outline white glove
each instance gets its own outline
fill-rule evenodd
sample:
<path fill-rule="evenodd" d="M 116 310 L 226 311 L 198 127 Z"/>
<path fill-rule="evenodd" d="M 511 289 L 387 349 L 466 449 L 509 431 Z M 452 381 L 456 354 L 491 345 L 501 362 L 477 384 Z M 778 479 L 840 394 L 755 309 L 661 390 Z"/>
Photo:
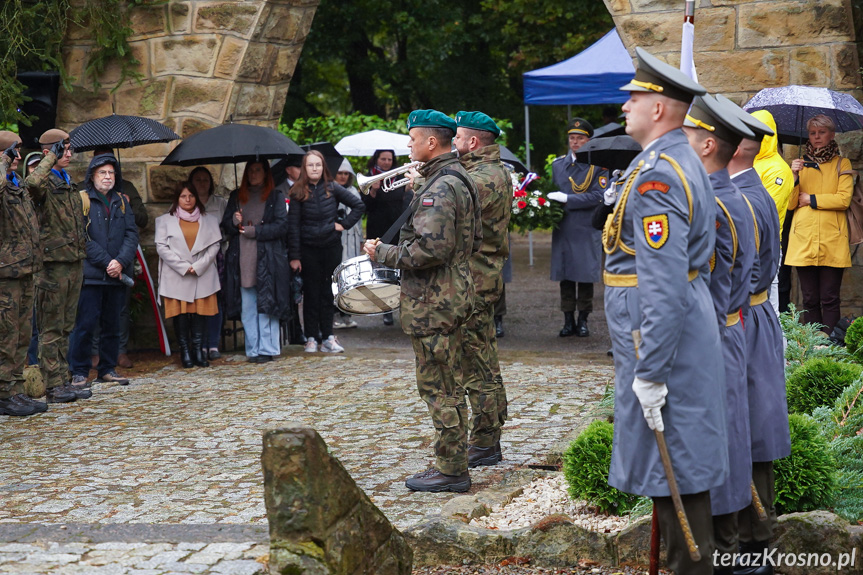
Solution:
<path fill-rule="evenodd" d="M 548 199 L 562 203 L 567 203 L 567 194 L 563 192 L 557 191 L 553 191 L 555 192 L 551 192 L 547 195 Z"/>
<path fill-rule="evenodd" d="M 644 417 L 650 429 L 653 430 L 664 431 L 664 425 L 661 414 L 661 409 L 666 403 L 665 398 L 668 392 L 667 387 L 665 383 L 656 383 L 648 381 L 635 377 L 632 388 L 638 399 L 642 408 Z"/>
<path fill-rule="evenodd" d="M 617 186 L 613 184 L 609 188 L 604 191 L 603 198 L 603 203 L 607 206 L 612 206 L 615 204 L 617 197 Z"/>

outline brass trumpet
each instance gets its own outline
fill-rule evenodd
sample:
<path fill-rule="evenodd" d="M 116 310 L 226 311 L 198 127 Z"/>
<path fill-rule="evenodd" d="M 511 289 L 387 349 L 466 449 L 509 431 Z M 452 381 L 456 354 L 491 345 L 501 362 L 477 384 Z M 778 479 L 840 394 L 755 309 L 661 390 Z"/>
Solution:
<path fill-rule="evenodd" d="M 368 195 L 370 192 L 369 187 L 379 181 L 381 181 L 381 191 L 385 192 L 389 192 L 408 184 L 411 180 L 407 177 L 393 181 L 388 181 L 393 178 L 402 174 L 406 173 L 410 170 L 421 166 L 424 162 L 415 161 L 400 167 L 372 176 L 366 176 L 360 173 L 357 177 L 357 183 L 359 188 L 362 193 Z"/>

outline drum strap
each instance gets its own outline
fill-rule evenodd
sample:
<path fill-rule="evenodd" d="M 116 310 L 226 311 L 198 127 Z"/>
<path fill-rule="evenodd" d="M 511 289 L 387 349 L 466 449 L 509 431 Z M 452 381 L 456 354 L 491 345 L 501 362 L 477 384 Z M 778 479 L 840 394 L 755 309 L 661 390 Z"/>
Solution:
<path fill-rule="evenodd" d="M 412 205 L 409 205 L 381 238 L 381 243 L 390 244 L 391 242 L 410 216 L 412 212 Z M 456 177 L 469 189 L 471 185 L 467 180 L 464 175 L 454 170 L 447 169 L 443 169 L 434 176 L 436 177 L 425 185 L 428 186 L 441 176 L 448 175 Z"/>

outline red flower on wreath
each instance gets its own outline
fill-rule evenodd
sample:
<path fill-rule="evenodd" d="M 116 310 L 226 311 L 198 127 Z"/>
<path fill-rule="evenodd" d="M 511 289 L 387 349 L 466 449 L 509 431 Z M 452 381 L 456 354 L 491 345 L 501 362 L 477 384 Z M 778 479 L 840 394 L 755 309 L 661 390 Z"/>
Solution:
<path fill-rule="evenodd" d="M 540 206 L 544 206 L 546 203 L 546 199 L 542 197 L 539 197 L 537 201 Z"/>
<path fill-rule="evenodd" d="M 527 196 L 527 192 L 522 190 L 518 190 L 514 192 L 514 197 L 525 197 Z"/>
<path fill-rule="evenodd" d="M 527 202 L 523 200 L 519 201 L 518 201 L 517 205 L 519 209 L 525 209 L 527 206 Z"/>

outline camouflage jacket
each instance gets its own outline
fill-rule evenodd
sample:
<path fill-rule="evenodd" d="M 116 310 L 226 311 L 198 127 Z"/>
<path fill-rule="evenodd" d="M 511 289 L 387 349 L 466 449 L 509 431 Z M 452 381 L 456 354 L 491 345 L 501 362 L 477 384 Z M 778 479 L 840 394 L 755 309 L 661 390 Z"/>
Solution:
<path fill-rule="evenodd" d="M 401 270 L 400 316 L 402 328 L 408 335 L 419 337 L 440 333 L 449 333 L 458 328 L 468 317 L 473 307 L 474 288 L 469 265 L 470 256 L 482 241 L 476 231 L 479 208 L 475 189 L 454 153 L 446 153 L 424 164 L 420 170 L 425 183 L 416 190 L 410 206 L 411 215 L 401 229 L 398 245 L 379 244 L 375 254 L 376 261 Z M 460 173 L 467 185 L 453 173 Z M 444 169 L 451 173 L 440 174 Z"/>
<path fill-rule="evenodd" d="M 0 242 L 0 279 L 13 279 L 26 277 L 42 269 L 42 262 L 39 237 L 39 226 L 31 199 L 18 184 L 11 181 L 5 176 L 10 163 L 6 154 L 0 154 L 0 174 L 4 174 L 0 183 Z"/>
<path fill-rule="evenodd" d="M 54 154 L 49 152 L 32 173 L 24 182 L 25 187 L 33 200 L 39 220 L 41 245 L 45 262 L 75 262 L 83 260 L 86 256 L 86 242 L 85 219 L 81 197 L 75 184 L 68 181 L 52 169 L 56 161 Z"/>
<path fill-rule="evenodd" d="M 476 185 L 481 209 L 482 243 L 480 249 L 469 259 L 477 296 L 487 299 L 492 303 L 498 298 L 503 286 L 501 273 L 509 252 L 508 232 L 513 192 L 510 172 L 500 162 L 500 145 L 494 144 L 473 151 L 461 157 L 460 162 Z"/>

